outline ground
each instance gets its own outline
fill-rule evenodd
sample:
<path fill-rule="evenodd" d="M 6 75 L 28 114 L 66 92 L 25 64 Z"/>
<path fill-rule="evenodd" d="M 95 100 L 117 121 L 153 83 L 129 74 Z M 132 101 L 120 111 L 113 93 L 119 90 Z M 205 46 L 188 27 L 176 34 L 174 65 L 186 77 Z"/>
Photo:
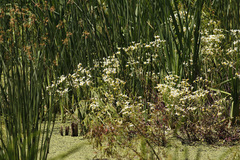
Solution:
<path fill-rule="evenodd" d="M 90 144 L 88 140 L 81 137 L 61 136 L 60 133 L 60 128 L 62 125 L 65 129 L 65 126 L 71 124 L 69 123 L 62 124 L 61 122 L 56 122 L 53 134 L 50 145 L 50 149 L 48 158 L 49 160 L 52 158 L 65 153 L 70 150 L 74 148 L 78 148 L 75 152 L 64 158 L 62 159 L 69 160 L 91 160 L 99 158 L 100 154 L 97 150 L 93 149 L 92 145 Z M 222 146 L 210 145 L 192 145 L 194 146 L 186 145 L 181 145 L 181 143 L 180 142 L 176 142 L 171 145 L 171 147 L 166 148 L 166 154 L 171 157 L 173 158 L 174 154 L 178 154 L 178 160 L 184 159 L 185 150 L 187 147 L 189 158 L 190 160 L 195 159 L 197 154 L 198 150 L 201 150 L 201 154 L 200 159 L 205 160 L 218 160 L 220 157 L 222 155 L 231 148 L 236 147 L 240 148 L 240 145 L 229 146 L 229 145 Z M 176 152 L 176 147 L 178 148 L 178 152 Z M 234 153 L 234 151 L 231 152 Z"/>

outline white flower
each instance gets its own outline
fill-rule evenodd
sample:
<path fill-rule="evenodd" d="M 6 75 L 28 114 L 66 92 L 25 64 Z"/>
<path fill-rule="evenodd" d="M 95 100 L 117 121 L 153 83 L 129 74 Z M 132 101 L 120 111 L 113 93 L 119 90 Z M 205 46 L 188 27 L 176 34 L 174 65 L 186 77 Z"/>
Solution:
<path fill-rule="evenodd" d="M 150 48 L 152 46 L 148 45 L 145 45 L 145 48 Z"/>

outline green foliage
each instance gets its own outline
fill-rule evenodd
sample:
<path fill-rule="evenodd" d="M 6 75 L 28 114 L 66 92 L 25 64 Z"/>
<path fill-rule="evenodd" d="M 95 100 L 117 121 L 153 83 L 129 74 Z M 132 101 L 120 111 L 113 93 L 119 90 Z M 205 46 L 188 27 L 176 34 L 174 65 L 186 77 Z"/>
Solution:
<path fill-rule="evenodd" d="M 100 146 L 107 142 L 109 147 L 104 148 L 105 153 L 109 155 L 116 154 L 115 145 L 130 148 L 139 158 L 146 159 L 157 158 L 160 153 L 159 148 L 166 145 L 171 132 L 176 129 L 175 134 L 181 132 L 181 139 L 186 135 L 189 141 L 202 140 L 214 143 L 220 139 L 227 141 L 238 139 L 228 126 L 229 119 L 236 125 L 239 114 L 240 81 L 239 26 L 239 5 L 236 0 L 229 1 L 225 0 L 221 1 L 187 0 L 183 1 L 175 0 L 168 1 L 162 0 L 107 0 L 89 1 L 57 0 L 47 1 L 14 0 L 0 2 L 0 56 L 1 98 L 0 102 L 3 127 L 1 133 L 2 155 L 7 159 L 38 159 L 46 159 L 48 144 L 51 134 L 51 121 L 55 119 L 55 114 L 60 111 L 63 123 L 68 115 L 81 123 L 82 133 L 86 134 L 95 141 L 96 146 Z M 135 144 L 138 140 L 142 142 L 141 148 Z M 40 140 L 42 149 L 38 151 Z M 44 122 L 42 129 L 40 122 Z M 155 139 L 156 135 L 161 139 Z M 210 121 L 213 125 L 209 127 Z"/>

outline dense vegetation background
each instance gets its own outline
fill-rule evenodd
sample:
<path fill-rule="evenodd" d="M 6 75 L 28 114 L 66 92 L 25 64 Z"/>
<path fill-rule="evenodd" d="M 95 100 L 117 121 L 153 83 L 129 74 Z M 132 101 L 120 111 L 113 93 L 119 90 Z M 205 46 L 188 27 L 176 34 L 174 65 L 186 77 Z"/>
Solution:
<path fill-rule="evenodd" d="M 56 114 L 60 112 L 62 123 L 69 116 L 81 126 L 81 133 L 89 138 L 108 155 L 117 155 L 116 146 L 129 147 L 140 159 L 160 158 L 159 147 L 166 145 L 171 134 L 185 142 L 204 141 L 208 143 L 225 142 L 239 140 L 239 136 L 233 126 L 237 124 L 239 115 L 240 79 L 239 29 L 240 21 L 238 0 L 215 0 L 211 1 L 197 0 L 98 0 L 94 1 L 80 0 L 53 0 L 49 1 L 19 0 L 6 1 L 2 0 L 0 4 L 0 53 L 1 97 L 0 101 L 1 109 L 1 148 L 0 159 L 46 159 L 51 136 Z M 140 149 L 135 145 L 136 141 L 141 143 Z M 105 142 L 107 145 L 101 148 Z"/>

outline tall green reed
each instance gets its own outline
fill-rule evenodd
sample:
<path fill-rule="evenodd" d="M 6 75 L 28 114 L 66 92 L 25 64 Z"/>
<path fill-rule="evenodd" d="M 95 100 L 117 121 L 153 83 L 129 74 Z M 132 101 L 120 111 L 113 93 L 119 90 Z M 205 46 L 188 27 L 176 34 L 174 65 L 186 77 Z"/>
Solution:
<path fill-rule="evenodd" d="M 41 30 L 37 27 L 36 15 L 28 8 L 27 1 L 17 1 L 7 2 L 2 1 L 0 4 L 1 16 L 1 35 L 2 37 L 0 45 L 1 52 L 0 57 L 1 78 L 0 89 L 1 101 L 0 99 L 1 115 L 0 146 L 1 146 L 0 155 L 0 159 L 12 160 L 19 159 L 25 160 L 29 159 L 47 159 L 47 156 L 55 117 L 53 99 L 53 94 L 51 97 L 46 90 L 46 86 L 50 84 L 52 68 L 51 66 L 47 65 L 48 61 L 46 58 L 45 51 L 44 36 L 40 34 Z"/>
<path fill-rule="evenodd" d="M 166 48 L 164 54 L 166 58 L 166 68 L 168 72 L 171 72 L 183 78 L 188 78 L 192 81 L 200 74 L 199 57 L 200 38 L 201 22 L 201 15 L 204 1 L 200 0 L 179 2 L 175 0 L 171 1 L 162 1 L 160 7 L 163 13 L 162 15 L 163 23 L 159 23 L 158 28 L 159 28 L 159 32 L 161 39 L 166 39 Z M 190 63 L 191 60 L 193 65 L 186 67 L 183 65 L 186 63 Z"/>

